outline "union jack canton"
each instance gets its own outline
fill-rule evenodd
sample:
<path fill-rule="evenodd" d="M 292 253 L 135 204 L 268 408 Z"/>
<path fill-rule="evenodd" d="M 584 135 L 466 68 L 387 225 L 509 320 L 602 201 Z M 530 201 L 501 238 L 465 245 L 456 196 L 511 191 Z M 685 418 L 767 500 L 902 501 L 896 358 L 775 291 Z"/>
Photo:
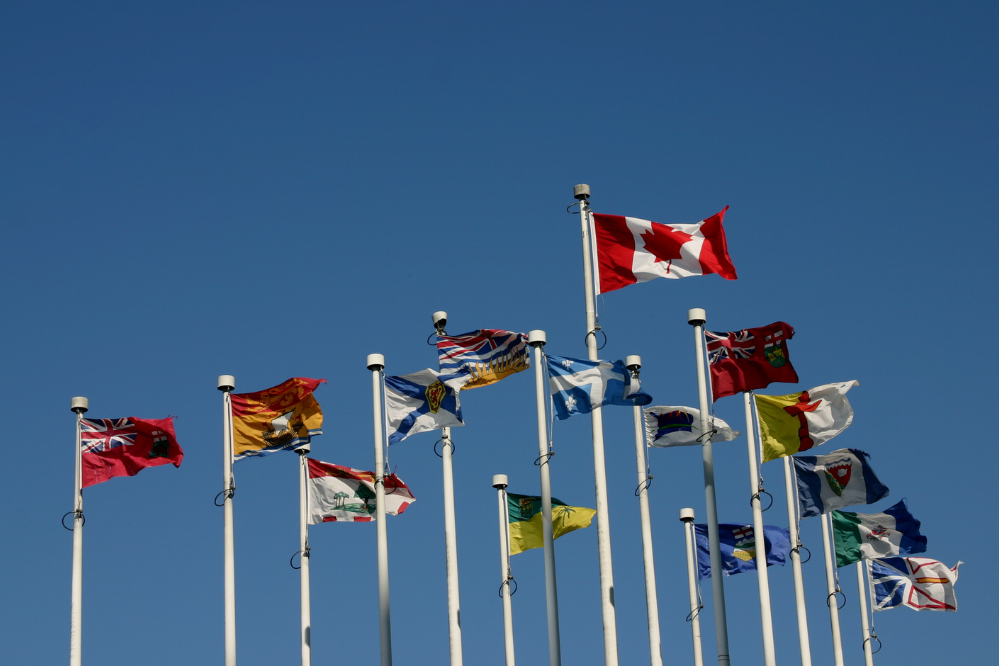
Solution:
<path fill-rule="evenodd" d="M 121 446 L 134 445 L 138 433 L 133 422 L 128 417 L 119 419 L 81 419 L 81 448 L 83 453 L 108 451 Z"/>

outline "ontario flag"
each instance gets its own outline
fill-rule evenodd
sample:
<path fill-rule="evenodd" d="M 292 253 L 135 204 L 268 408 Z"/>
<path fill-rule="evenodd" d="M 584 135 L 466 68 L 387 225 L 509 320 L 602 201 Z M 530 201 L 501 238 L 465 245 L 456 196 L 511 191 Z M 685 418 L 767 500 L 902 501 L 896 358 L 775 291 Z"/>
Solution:
<path fill-rule="evenodd" d="M 728 206 L 722 212 L 695 224 L 666 225 L 642 219 L 613 215 L 593 214 L 593 235 L 595 239 L 597 262 L 597 293 L 605 293 L 636 283 L 658 278 L 677 278 L 714 273 L 732 281 L 737 278 L 736 270 L 729 256 L 722 222 Z"/>
<path fill-rule="evenodd" d="M 145 468 L 171 463 L 179 468 L 184 455 L 176 439 L 172 417 L 164 419 L 140 419 L 133 417 L 112 419 L 100 419 L 86 418 L 81 420 L 81 436 L 82 486 L 87 487 L 117 476 L 133 476 Z"/>
<path fill-rule="evenodd" d="M 768 326 L 731 332 L 705 332 L 711 375 L 713 400 L 745 391 L 766 388 L 771 382 L 797 383 L 799 379 L 789 359 L 787 341 L 793 337 L 795 329 L 783 322 L 777 322 Z"/>

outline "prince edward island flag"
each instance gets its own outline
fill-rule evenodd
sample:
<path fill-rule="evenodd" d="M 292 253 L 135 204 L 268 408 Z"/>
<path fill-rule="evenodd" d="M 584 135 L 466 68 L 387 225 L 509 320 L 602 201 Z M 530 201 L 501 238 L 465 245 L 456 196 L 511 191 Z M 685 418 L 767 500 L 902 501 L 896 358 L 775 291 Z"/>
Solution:
<path fill-rule="evenodd" d="M 647 405 L 652 402 L 652 397 L 642 391 L 638 379 L 633 378 L 622 362 L 593 361 L 552 356 L 547 356 L 550 388 L 556 417 L 560 420 L 568 419 L 571 415 L 590 413 L 594 407 L 609 404 L 626 406 Z"/>

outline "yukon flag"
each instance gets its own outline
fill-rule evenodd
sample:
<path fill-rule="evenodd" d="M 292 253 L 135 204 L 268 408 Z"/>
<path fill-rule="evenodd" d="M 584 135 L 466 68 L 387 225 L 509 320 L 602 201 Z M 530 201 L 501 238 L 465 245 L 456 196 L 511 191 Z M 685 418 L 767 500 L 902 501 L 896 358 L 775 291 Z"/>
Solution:
<path fill-rule="evenodd" d="M 325 522 L 374 522 L 376 509 L 375 478 L 373 473 L 328 463 L 309 458 L 308 462 L 309 480 L 309 525 Z M 407 486 L 395 474 L 385 477 L 385 511 L 387 515 L 400 515 L 415 499 Z"/>
<path fill-rule="evenodd" d="M 678 278 L 715 273 L 726 279 L 737 279 L 736 270 L 729 256 L 722 222 L 728 206 L 722 212 L 695 224 L 666 225 L 642 219 L 613 215 L 593 214 L 593 236 L 595 240 L 597 260 L 596 293 L 605 293 L 636 283 L 658 278 Z"/>

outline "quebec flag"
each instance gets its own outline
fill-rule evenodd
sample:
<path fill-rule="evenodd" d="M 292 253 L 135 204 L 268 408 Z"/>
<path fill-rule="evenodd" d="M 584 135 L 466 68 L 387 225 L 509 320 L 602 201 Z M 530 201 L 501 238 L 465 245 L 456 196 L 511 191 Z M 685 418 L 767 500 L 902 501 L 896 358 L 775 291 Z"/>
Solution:
<path fill-rule="evenodd" d="M 640 382 L 633 378 L 622 362 L 593 361 L 553 356 L 546 356 L 555 416 L 560 420 L 568 419 L 571 415 L 589 413 L 594 407 L 608 404 L 628 406 L 638 405 L 643 406 L 652 403 L 652 397 L 641 391 Z"/>
<path fill-rule="evenodd" d="M 441 373 L 429 369 L 404 376 L 386 376 L 385 381 L 385 395 L 388 441 L 390 445 L 401 441 L 410 435 L 451 426 L 463 426 L 458 393 L 471 378 L 467 371 L 455 374 Z"/>

